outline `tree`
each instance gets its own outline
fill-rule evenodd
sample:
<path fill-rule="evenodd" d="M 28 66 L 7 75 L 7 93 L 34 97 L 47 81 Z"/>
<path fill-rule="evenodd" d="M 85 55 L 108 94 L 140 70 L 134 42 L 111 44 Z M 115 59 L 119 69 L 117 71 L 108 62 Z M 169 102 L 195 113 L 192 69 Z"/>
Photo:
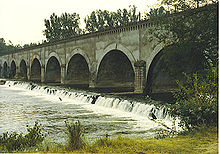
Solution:
<path fill-rule="evenodd" d="M 98 10 L 94 11 L 88 16 L 84 19 L 84 20 L 86 24 L 86 30 L 89 32 L 91 32 L 103 30 L 109 28 L 120 26 L 127 25 L 131 23 L 137 22 L 139 18 L 139 16 L 140 15 L 136 14 L 136 7 L 134 6 L 130 6 L 129 10 L 125 9 L 121 10 L 122 9 L 118 9 L 117 12 L 110 12 L 106 10 L 102 11 L 103 10 Z"/>
<path fill-rule="evenodd" d="M 79 27 L 80 19 L 79 14 L 73 13 L 74 14 L 64 13 L 59 17 L 54 13 L 50 16 L 50 18 L 49 20 L 45 19 L 44 21 L 46 29 L 43 32 L 46 37 L 48 41 L 53 41 L 67 38 L 73 36 L 75 36 L 81 34 L 82 30 Z"/>
<path fill-rule="evenodd" d="M 212 1 L 206 0 L 162 0 L 161 3 L 161 5 L 165 5 L 169 10 L 169 11 L 174 12 L 179 12 L 184 11 L 189 9 L 193 9 L 201 7 L 211 3 L 216 3 L 219 1 L 217 0 L 210 0 Z"/>
<path fill-rule="evenodd" d="M 183 12 L 173 14 L 168 17 L 164 18 L 159 18 L 161 22 L 160 26 L 156 29 L 151 29 L 154 36 L 161 41 L 165 41 L 169 45 L 163 49 L 164 53 L 160 60 L 161 65 L 164 69 L 168 70 L 171 75 L 175 78 L 179 76 L 182 76 L 182 72 L 190 73 L 194 73 L 204 69 L 212 67 L 217 65 L 218 59 L 218 14 L 217 12 L 218 8 L 218 4 L 210 4 L 210 5 L 194 9 L 187 10 Z"/>
<path fill-rule="evenodd" d="M 22 47 L 19 45 L 12 45 L 14 44 L 10 41 L 9 40 L 9 44 L 6 44 L 5 40 L 3 39 L 5 38 L 0 38 L 0 55 L 8 54 L 13 52 L 14 50 L 19 49 Z"/>
<path fill-rule="evenodd" d="M 151 8 L 149 14 L 148 12 L 145 16 L 145 19 L 151 19 L 161 17 L 165 15 L 170 14 L 170 12 L 166 10 L 165 9 L 162 5 L 161 7 L 157 8 Z"/>

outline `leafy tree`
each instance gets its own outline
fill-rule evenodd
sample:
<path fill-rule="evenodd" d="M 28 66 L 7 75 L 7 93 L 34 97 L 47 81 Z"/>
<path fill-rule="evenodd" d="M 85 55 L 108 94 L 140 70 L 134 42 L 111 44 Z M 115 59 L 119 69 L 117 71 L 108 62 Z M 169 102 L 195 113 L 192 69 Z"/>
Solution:
<path fill-rule="evenodd" d="M 125 25 L 127 25 L 131 23 L 137 22 L 139 18 L 139 16 L 136 12 L 136 7 L 134 6 L 132 7 L 130 6 L 129 10 L 125 9 L 121 10 L 122 9 L 118 9 L 117 12 L 110 12 L 106 10 L 102 11 L 103 10 L 98 10 L 94 11 L 88 16 L 84 19 L 84 20 L 86 24 L 86 29 L 88 32 L 92 32 L 102 30 L 109 28 Z"/>
<path fill-rule="evenodd" d="M 158 28 L 151 30 L 155 37 L 161 41 L 166 41 L 168 45 L 164 50 L 163 55 L 160 60 L 161 65 L 163 69 L 167 70 L 174 78 L 182 76 L 182 72 L 190 73 L 194 73 L 198 71 L 203 69 L 212 67 L 217 65 L 218 59 L 218 13 L 217 15 L 218 4 L 213 4 L 196 9 L 187 10 L 182 13 L 174 14 L 166 18 L 160 18 L 161 24 Z"/>
<path fill-rule="evenodd" d="M 4 39 L 5 38 L 0 38 L 0 55 L 8 54 L 13 52 L 15 50 L 21 48 L 21 46 L 19 45 L 13 45 L 13 44 L 10 40 L 8 45 L 7 43 L 6 43 Z"/>
<path fill-rule="evenodd" d="M 79 27 L 80 19 L 79 14 L 73 13 L 74 14 L 64 13 L 59 17 L 54 13 L 50 16 L 50 18 L 49 20 L 45 19 L 44 21 L 46 29 L 43 32 L 46 37 L 48 41 L 53 41 L 67 38 L 73 36 L 75 36 L 81 34 L 82 30 Z"/>
<path fill-rule="evenodd" d="M 179 125 L 182 127 L 188 129 L 186 130 L 191 130 L 195 128 L 203 125 L 210 126 L 216 126 L 218 122 L 218 74 L 217 67 L 215 67 L 215 68 L 203 71 L 203 72 L 198 74 L 198 73 L 191 75 L 193 76 L 187 76 L 185 73 L 185 77 L 186 77 L 184 81 L 178 81 L 179 89 L 174 95 L 177 100 L 175 104 L 171 106 L 169 112 L 173 117 L 177 117 L 181 120 L 180 121 Z"/>
<path fill-rule="evenodd" d="M 175 12 L 179 12 L 184 11 L 190 9 L 198 8 L 208 4 L 211 2 L 212 3 L 216 3 L 219 1 L 217 0 L 210 0 L 212 1 L 206 0 L 162 0 L 161 3 L 161 4 L 166 6 L 170 11 Z"/>
<path fill-rule="evenodd" d="M 166 10 L 165 9 L 162 5 L 161 7 L 157 8 L 151 8 L 149 14 L 148 12 L 145 16 L 145 19 L 151 19 L 164 16 L 165 15 L 170 14 L 170 12 Z"/>

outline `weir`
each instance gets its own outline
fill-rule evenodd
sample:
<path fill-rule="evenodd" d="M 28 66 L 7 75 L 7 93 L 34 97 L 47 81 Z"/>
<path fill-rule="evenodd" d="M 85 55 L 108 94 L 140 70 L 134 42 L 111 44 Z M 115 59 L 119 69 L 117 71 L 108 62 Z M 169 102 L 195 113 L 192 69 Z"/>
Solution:
<path fill-rule="evenodd" d="M 50 95 L 54 96 L 54 100 L 58 100 L 62 101 L 66 99 L 74 103 L 74 102 L 88 104 L 92 104 L 96 106 L 99 106 L 114 110 L 114 112 L 126 112 L 133 115 L 134 116 L 139 116 L 152 122 L 157 123 L 166 129 L 174 129 L 172 128 L 175 124 L 176 126 L 175 130 L 176 129 L 180 129 L 177 127 L 177 121 L 174 121 L 171 116 L 166 112 L 168 108 L 164 106 L 159 108 L 149 102 L 140 102 L 132 100 L 127 100 L 115 97 L 109 96 L 103 96 L 100 94 L 91 92 L 81 91 L 76 91 L 59 87 L 47 86 L 41 86 L 37 84 L 18 81 L 6 81 L 5 86 L 11 87 L 15 87 L 25 89 L 32 91 L 39 92 L 43 94 Z"/>

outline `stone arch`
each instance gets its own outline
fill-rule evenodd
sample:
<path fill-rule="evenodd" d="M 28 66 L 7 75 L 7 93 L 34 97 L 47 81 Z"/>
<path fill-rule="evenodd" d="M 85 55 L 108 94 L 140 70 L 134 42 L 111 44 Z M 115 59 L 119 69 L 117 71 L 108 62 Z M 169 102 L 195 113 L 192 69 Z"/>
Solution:
<path fill-rule="evenodd" d="M 37 59 L 39 62 L 41 67 L 42 65 L 42 64 L 40 56 L 38 54 L 34 54 L 32 57 L 31 61 L 31 65 L 32 65 L 34 60 Z"/>
<path fill-rule="evenodd" d="M 150 54 L 147 61 L 146 62 L 146 79 L 148 77 L 149 69 L 151 64 L 155 57 L 164 47 L 164 42 L 160 42 L 162 43 L 157 44 L 153 50 Z"/>
<path fill-rule="evenodd" d="M 99 87 L 125 87 L 134 88 L 134 70 L 132 64 L 132 63 L 125 53 L 119 50 L 111 50 L 103 57 L 100 63 L 98 68 L 96 80 L 98 88 Z"/>
<path fill-rule="evenodd" d="M 63 65 L 62 61 L 59 55 L 55 52 L 51 52 L 45 62 L 45 69 L 47 66 L 48 62 L 51 57 L 55 57 L 58 61 L 61 67 L 61 65 Z"/>
<path fill-rule="evenodd" d="M 23 79 L 27 79 L 27 65 L 24 59 L 23 58 L 20 62 L 20 75 Z"/>
<path fill-rule="evenodd" d="M 41 64 L 38 58 L 34 58 L 32 61 L 30 75 L 30 80 L 38 82 L 42 81 L 41 80 Z"/>
<path fill-rule="evenodd" d="M 97 63 L 97 69 L 95 70 L 98 70 L 100 64 L 105 55 L 109 52 L 113 50 L 117 50 L 123 52 L 127 57 L 131 63 L 134 71 L 135 67 L 134 69 L 134 64 L 136 61 L 137 60 L 130 50 L 125 47 L 121 44 L 115 43 L 110 43 L 112 44 L 108 44 L 99 55 L 96 55 Z"/>
<path fill-rule="evenodd" d="M 78 54 L 74 54 L 68 62 L 67 68 L 66 73 L 67 71 L 66 82 L 66 83 L 71 84 L 84 85 L 88 86 L 89 84 L 90 71 L 89 70 L 89 64 L 88 64 L 86 59 L 83 55 L 76 53 Z"/>
<path fill-rule="evenodd" d="M 83 56 L 87 63 L 90 71 L 91 67 L 91 61 L 89 57 L 86 53 L 86 52 L 81 49 L 82 48 L 76 47 L 78 48 L 74 48 L 68 55 L 67 53 L 66 61 L 69 63 L 70 60 L 74 55 L 79 54 Z M 67 69 L 68 65 L 66 65 L 66 71 L 67 73 Z"/>
<path fill-rule="evenodd" d="M 10 68 L 10 72 L 9 76 L 10 78 L 14 78 L 16 74 L 16 65 L 15 60 L 12 60 L 11 63 Z"/>
<path fill-rule="evenodd" d="M 2 76 L 2 64 L 0 62 L 0 79 Z"/>
<path fill-rule="evenodd" d="M 47 60 L 46 67 L 46 79 L 45 77 L 46 82 L 51 83 L 60 83 L 61 81 L 61 66 L 59 60 L 56 58 L 58 57 L 52 56 Z"/>
<path fill-rule="evenodd" d="M 163 53 L 164 47 L 165 47 L 163 42 L 156 46 L 149 57 L 148 61 L 148 65 L 146 65 L 146 76 L 147 74 L 146 81 L 146 86 L 144 90 L 144 93 L 147 94 L 152 95 L 153 99 L 156 95 L 156 97 L 164 96 L 160 98 L 164 100 L 165 100 L 168 98 L 172 98 L 170 94 L 168 96 L 169 91 L 176 88 L 176 85 L 175 80 L 173 80 L 167 71 L 161 70 L 161 65 L 159 62 L 164 52 Z M 163 94 L 166 93 L 166 95 L 160 95 Z"/>
<path fill-rule="evenodd" d="M 6 61 L 4 61 L 3 66 L 2 75 L 4 78 L 8 78 L 9 76 L 9 69 L 8 65 Z"/>

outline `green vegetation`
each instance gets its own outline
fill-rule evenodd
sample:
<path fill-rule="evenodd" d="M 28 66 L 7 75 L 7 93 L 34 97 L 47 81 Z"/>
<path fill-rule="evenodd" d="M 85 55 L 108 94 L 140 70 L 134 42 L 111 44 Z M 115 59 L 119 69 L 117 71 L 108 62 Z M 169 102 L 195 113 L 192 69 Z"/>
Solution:
<path fill-rule="evenodd" d="M 66 126 L 67 130 L 66 133 L 68 137 L 68 141 L 67 150 L 71 151 L 72 150 L 76 150 L 84 148 L 86 145 L 86 141 L 84 137 L 84 132 L 82 131 L 84 131 L 82 126 L 80 122 L 78 121 L 74 123 L 74 122 L 69 123 L 68 121 L 65 121 Z"/>
<path fill-rule="evenodd" d="M 175 104 L 170 106 L 170 114 L 175 117 L 179 117 L 181 121 L 179 126 L 185 127 L 189 130 L 190 130 L 203 125 L 210 126 L 217 126 L 218 120 L 218 75 L 217 66 L 215 69 L 211 69 L 205 72 L 205 75 L 200 73 L 201 74 L 194 74 L 190 77 L 191 76 L 186 76 L 186 80 L 184 81 L 178 81 L 179 89 L 175 94 L 176 102 Z"/>
<path fill-rule="evenodd" d="M 88 16 L 84 19 L 86 25 L 85 29 L 87 30 L 85 31 L 91 32 L 103 30 L 115 27 L 126 25 L 137 22 L 140 20 L 140 17 L 138 13 L 137 15 L 136 8 L 137 10 L 136 6 L 130 6 L 129 10 L 125 9 L 125 8 L 121 10 L 122 9 L 119 9 L 115 12 L 110 12 L 106 10 L 98 10 L 94 11 Z"/>
<path fill-rule="evenodd" d="M 27 132 L 29 132 L 25 135 L 24 135 L 21 133 L 19 134 L 15 132 L 10 133 L 8 132 L 4 133 L 1 135 L 0 136 L 0 152 L 8 152 L 19 151 L 23 151 L 28 148 L 36 146 L 38 144 L 42 143 L 45 137 L 46 136 L 42 133 L 42 129 L 40 125 L 36 122 L 35 121 L 35 125 L 32 127 L 27 126 Z"/>
<path fill-rule="evenodd" d="M 187 132 L 181 135 L 172 138 L 158 139 L 133 139 L 125 137 L 120 137 L 114 138 L 106 137 L 100 138 L 95 141 L 91 143 L 84 144 L 80 145 L 75 145 L 76 141 L 78 141 L 78 137 L 72 138 L 74 142 L 73 144 L 67 143 L 67 145 L 54 143 L 46 141 L 42 142 L 42 140 L 34 140 L 38 142 L 31 141 L 35 143 L 32 145 L 20 144 L 25 146 L 21 147 L 23 148 L 18 148 L 17 143 L 27 143 L 24 137 L 18 140 L 19 137 L 14 138 L 11 136 L 7 143 L 0 144 L 0 152 L 37 152 L 41 153 L 46 152 L 52 152 L 61 153 L 65 152 L 70 153 L 70 152 L 75 153 L 217 153 L 218 149 L 218 142 L 217 127 L 211 127 L 209 128 L 205 127 L 200 128 L 189 133 Z M 67 124 L 67 127 L 76 128 L 82 128 L 78 122 L 75 123 Z M 67 136 L 68 141 L 70 138 L 70 136 Z M 34 132 L 38 135 L 37 131 Z M 17 136 L 22 136 L 21 134 Z M 70 131 L 70 129 L 67 130 Z M 75 132 L 75 130 L 72 131 Z"/>
<path fill-rule="evenodd" d="M 79 14 L 75 13 L 71 14 L 67 13 L 60 14 L 62 15 L 59 17 L 54 13 L 50 16 L 50 18 L 49 20 L 45 19 L 44 21 L 46 29 L 43 32 L 43 33 L 46 37 L 49 42 L 64 39 L 73 36 L 80 35 L 82 30 L 79 28 L 80 18 Z"/>
<path fill-rule="evenodd" d="M 190 134 L 184 135 L 180 135 L 176 137 L 172 138 L 160 139 L 132 139 L 124 137 L 119 137 L 115 139 L 102 138 L 93 143 L 90 148 L 83 151 L 83 152 L 104 153 L 159 153 L 197 153 L 201 152 L 206 153 L 204 152 L 211 153 L 216 153 L 217 151 L 218 145 L 217 141 L 218 137 L 217 136 L 217 132 L 216 128 L 208 129 L 207 128 L 203 130 L 198 130 Z"/>

